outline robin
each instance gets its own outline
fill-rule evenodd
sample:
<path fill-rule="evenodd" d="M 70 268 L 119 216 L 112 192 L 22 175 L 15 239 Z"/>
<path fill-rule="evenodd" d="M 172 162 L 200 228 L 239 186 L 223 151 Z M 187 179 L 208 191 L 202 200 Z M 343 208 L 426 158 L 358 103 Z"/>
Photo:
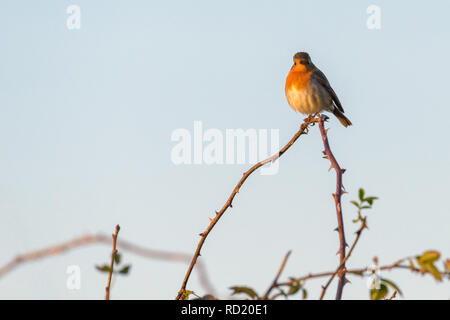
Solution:
<path fill-rule="evenodd" d="M 288 102 L 293 109 L 304 114 L 315 114 L 324 111 L 332 112 L 338 119 L 344 127 L 352 125 L 351 121 L 344 115 L 344 110 L 336 94 L 329 83 L 326 77 L 312 62 L 308 53 L 304 52 L 298 52 L 293 56 L 294 63 L 286 79 L 285 92 Z"/>

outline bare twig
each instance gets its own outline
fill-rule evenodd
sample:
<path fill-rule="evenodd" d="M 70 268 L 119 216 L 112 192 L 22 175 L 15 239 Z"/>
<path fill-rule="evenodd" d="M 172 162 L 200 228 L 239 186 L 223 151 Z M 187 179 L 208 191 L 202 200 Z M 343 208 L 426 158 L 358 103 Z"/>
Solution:
<path fill-rule="evenodd" d="M 110 298 L 110 287 L 113 271 L 115 259 L 116 255 L 118 252 L 116 248 L 118 233 L 120 229 L 120 225 L 116 225 L 115 232 L 112 236 L 113 240 L 113 247 L 111 257 L 110 267 L 109 271 L 107 284 L 105 288 L 105 300 L 109 300 Z"/>
<path fill-rule="evenodd" d="M 341 203 L 341 197 L 343 192 L 342 179 L 342 174 L 346 171 L 343 169 L 341 169 L 330 148 L 327 136 L 327 131 L 324 127 L 324 123 L 328 118 L 327 116 L 321 115 L 318 122 L 324 146 L 323 154 L 331 163 L 330 169 L 333 168 L 336 173 L 336 191 L 333 195 L 335 202 L 338 224 L 338 229 L 340 244 L 339 252 L 340 258 L 340 270 L 338 270 L 338 274 L 339 280 L 338 287 L 336 295 L 336 299 L 340 300 L 342 297 L 343 288 L 346 282 L 345 275 L 345 268 L 346 244 L 344 231 L 343 218 Z"/>
<path fill-rule="evenodd" d="M 275 278 L 274 279 L 271 285 L 267 290 L 263 297 L 262 298 L 263 300 L 268 299 L 270 292 L 276 287 L 277 287 L 278 280 L 281 275 L 281 274 L 285 267 L 287 261 L 291 253 L 291 251 L 288 251 L 283 260 L 281 265 L 280 266 Z"/>
<path fill-rule="evenodd" d="M 239 191 L 241 187 L 250 175 L 259 168 L 268 163 L 276 161 L 280 157 L 290 148 L 301 135 L 308 133 L 308 129 L 309 125 L 313 125 L 320 120 L 314 116 L 310 116 L 304 120 L 299 130 L 288 143 L 279 152 L 264 160 L 259 162 L 253 166 L 246 172 L 243 175 L 229 197 L 227 201 L 224 205 L 221 210 L 217 212 L 214 218 L 210 219 L 210 223 L 204 232 L 200 234 L 201 238 L 198 244 L 189 267 L 176 298 L 178 301 L 184 297 L 186 291 L 186 287 L 190 276 L 199 256 L 201 255 L 200 252 L 208 235 L 229 207 L 232 208 L 232 203 L 234 198 Z"/>
<path fill-rule="evenodd" d="M 95 244 L 111 245 L 111 236 L 103 234 L 87 234 L 65 242 L 40 249 L 17 255 L 10 261 L 0 267 L 0 278 L 24 264 L 59 255 L 78 248 Z M 121 241 L 116 244 L 118 248 L 145 258 L 164 261 L 189 263 L 192 255 L 181 252 L 175 252 L 146 248 L 125 240 L 121 237 Z M 200 282 L 205 292 L 215 294 L 215 290 L 209 280 L 205 265 L 199 261 L 197 265 L 197 270 Z"/>

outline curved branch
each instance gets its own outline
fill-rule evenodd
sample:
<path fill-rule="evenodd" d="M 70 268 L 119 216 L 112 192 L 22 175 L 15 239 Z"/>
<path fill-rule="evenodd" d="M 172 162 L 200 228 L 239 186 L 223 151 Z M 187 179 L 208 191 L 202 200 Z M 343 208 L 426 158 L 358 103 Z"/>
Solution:
<path fill-rule="evenodd" d="M 52 256 L 56 256 L 77 248 L 95 244 L 111 245 L 111 237 L 103 234 L 87 234 L 65 242 L 40 249 L 17 255 L 10 261 L 0 267 L 0 278 L 11 272 L 20 266 L 26 263 L 40 260 Z M 191 258 L 190 254 L 152 249 L 143 247 L 122 239 L 117 245 L 119 249 L 124 250 L 142 257 L 150 259 L 175 262 L 189 263 Z M 208 277 L 205 265 L 199 262 L 197 270 L 200 282 L 205 292 L 215 294 L 215 291 Z"/>
<path fill-rule="evenodd" d="M 210 223 L 204 232 L 200 234 L 201 238 L 198 244 L 195 252 L 182 284 L 181 288 L 176 296 L 176 300 L 181 300 L 184 296 L 186 291 L 186 287 L 190 276 L 199 256 L 204 243 L 208 235 L 229 207 L 232 208 L 232 201 L 248 177 L 256 170 L 269 162 L 273 162 L 283 155 L 295 142 L 300 136 L 307 133 L 309 125 L 314 124 L 320 120 L 314 116 L 310 116 L 305 119 L 297 133 L 293 137 L 279 152 L 264 160 L 259 162 L 253 166 L 246 172 L 243 175 L 234 189 L 226 202 L 220 211 L 216 212 L 216 216 L 212 219 L 210 219 Z"/>

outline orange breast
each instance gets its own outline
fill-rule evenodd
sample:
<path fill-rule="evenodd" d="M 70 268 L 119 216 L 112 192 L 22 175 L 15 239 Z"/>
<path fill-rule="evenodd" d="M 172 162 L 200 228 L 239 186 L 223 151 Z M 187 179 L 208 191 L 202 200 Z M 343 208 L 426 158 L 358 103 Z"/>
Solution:
<path fill-rule="evenodd" d="M 304 72 L 300 71 L 295 71 L 293 68 L 289 73 L 286 80 L 286 90 L 290 90 L 293 86 L 296 90 L 307 88 L 309 84 L 310 76 L 311 78 L 312 71 L 308 71 Z"/>

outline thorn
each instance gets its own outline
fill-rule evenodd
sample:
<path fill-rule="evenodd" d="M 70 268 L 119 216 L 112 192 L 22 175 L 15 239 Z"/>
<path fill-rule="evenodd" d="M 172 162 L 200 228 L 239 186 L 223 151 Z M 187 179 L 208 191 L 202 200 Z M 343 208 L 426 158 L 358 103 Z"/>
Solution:
<path fill-rule="evenodd" d="M 332 231 L 334 231 L 338 232 L 339 230 L 339 228 L 337 227 Z"/>
<path fill-rule="evenodd" d="M 345 279 L 344 285 L 347 284 L 351 284 L 351 281 L 346 278 Z"/>
<path fill-rule="evenodd" d="M 321 152 L 325 155 L 326 155 L 326 151 L 324 150 Z"/>
<path fill-rule="evenodd" d="M 329 171 L 331 171 L 333 169 L 333 165 L 331 164 L 328 170 Z"/>
<path fill-rule="evenodd" d="M 215 211 L 216 215 L 218 215 L 220 213 L 217 211 Z"/>
<path fill-rule="evenodd" d="M 231 208 L 233 208 L 232 203 L 230 203 L 229 206 Z"/>
<path fill-rule="evenodd" d="M 208 217 L 211 223 L 213 220 L 215 219 L 211 218 Z"/>
<path fill-rule="evenodd" d="M 341 173 L 344 174 L 346 171 L 346 169 L 341 169 Z"/>
<path fill-rule="evenodd" d="M 345 242 L 345 247 L 348 248 L 349 247 L 348 243 Z"/>
<path fill-rule="evenodd" d="M 199 258 L 201 255 L 199 251 L 198 256 Z"/>
<path fill-rule="evenodd" d="M 199 236 L 204 237 L 204 233 L 200 233 Z"/>

